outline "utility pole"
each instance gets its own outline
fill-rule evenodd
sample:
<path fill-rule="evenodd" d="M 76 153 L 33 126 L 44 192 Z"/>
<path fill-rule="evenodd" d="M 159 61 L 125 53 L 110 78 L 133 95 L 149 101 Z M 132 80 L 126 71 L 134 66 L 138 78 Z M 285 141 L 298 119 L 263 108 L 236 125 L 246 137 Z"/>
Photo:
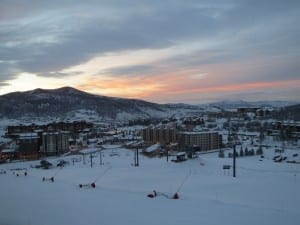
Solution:
<path fill-rule="evenodd" d="M 228 136 L 230 139 L 230 144 L 232 145 L 233 149 L 233 177 L 236 177 L 236 142 L 235 137 L 236 139 L 235 134 L 234 136 L 232 132 L 231 128 L 232 130 L 231 122 L 231 118 L 229 118 L 229 132 Z"/>
<path fill-rule="evenodd" d="M 233 177 L 236 177 L 236 147 L 234 142 L 233 145 Z"/>
<path fill-rule="evenodd" d="M 91 167 L 92 169 L 93 162 L 92 161 L 93 157 L 91 153 L 90 156 Z"/>
<path fill-rule="evenodd" d="M 103 165 L 102 158 L 102 151 L 100 149 L 99 153 L 100 159 L 100 165 Z"/>
<path fill-rule="evenodd" d="M 136 151 L 134 151 L 134 162 L 133 166 L 136 166 L 136 162 L 137 164 L 136 159 Z"/>
<path fill-rule="evenodd" d="M 168 150 L 167 148 L 166 152 L 167 150 L 167 163 L 168 161 L 169 155 Z"/>
<path fill-rule="evenodd" d="M 138 168 L 139 164 L 139 151 L 137 146 L 136 153 L 136 165 Z"/>

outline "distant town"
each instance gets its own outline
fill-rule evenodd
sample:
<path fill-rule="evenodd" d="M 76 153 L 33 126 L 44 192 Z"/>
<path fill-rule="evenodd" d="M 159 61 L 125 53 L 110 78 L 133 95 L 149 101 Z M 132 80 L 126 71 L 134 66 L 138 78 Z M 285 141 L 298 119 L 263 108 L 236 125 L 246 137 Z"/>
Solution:
<path fill-rule="evenodd" d="M 40 124 L 27 124 L 11 125 L 7 126 L 0 143 L 0 163 L 10 162 L 17 160 L 35 160 L 40 159 L 46 156 L 57 156 L 65 154 L 78 154 L 83 150 L 91 148 L 100 151 L 103 144 L 118 144 L 133 150 L 137 149 L 145 155 L 150 157 L 170 155 L 171 156 L 181 156 L 174 159 L 179 161 L 194 157 L 198 153 L 212 152 L 213 151 L 219 152 L 219 157 L 224 157 L 224 150 L 229 149 L 248 140 L 249 145 L 243 149 L 239 149 L 236 154 L 242 156 L 246 154 L 262 154 L 266 144 L 265 140 L 278 141 L 282 144 L 277 148 L 284 148 L 287 144 L 300 147 L 300 122 L 289 120 L 277 120 L 273 119 L 274 110 L 271 108 L 247 107 L 239 107 L 231 111 L 224 111 L 201 113 L 185 116 L 160 119 L 139 119 L 121 123 L 120 122 L 98 123 L 88 122 L 84 120 L 79 121 L 55 122 Z M 227 157 L 232 157 L 232 153 L 228 153 Z"/>

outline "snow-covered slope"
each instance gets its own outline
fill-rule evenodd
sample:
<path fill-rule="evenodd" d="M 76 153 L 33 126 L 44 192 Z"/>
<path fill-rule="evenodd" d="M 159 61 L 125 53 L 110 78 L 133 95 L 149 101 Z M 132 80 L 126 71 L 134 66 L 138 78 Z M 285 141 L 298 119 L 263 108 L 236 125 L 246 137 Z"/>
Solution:
<path fill-rule="evenodd" d="M 100 153 L 94 153 L 93 164 L 91 169 L 88 154 L 83 161 L 82 156 L 68 156 L 63 158 L 71 163 L 62 169 L 54 168 L 47 170 L 33 168 L 29 165 L 35 165 L 40 162 L 24 162 L 0 165 L 0 170 L 8 172 L 0 176 L 0 224 L 10 224 L 19 225 L 23 224 L 38 225 L 42 224 L 79 225 L 117 224 L 128 225 L 136 224 L 151 225 L 201 224 L 246 225 L 260 224 L 269 225 L 296 225 L 300 223 L 300 199 L 299 195 L 300 181 L 300 164 L 275 163 L 271 160 L 274 155 L 274 149 L 266 150 L 264 160 L 257 156 L 237 159 L 237 177 L 235 178 L 223 171 L 222 167 L 225 163 L 231 165 L 233 159 L 225 158 L 218 158 L 216 153 L 201 155 L 196 159 L 180 163 L 166 162 L 166 158 L 155 158 L 149 159 L 140 155 L 140 167 L 132 167 L 134 153 L 118 146 L 105 146 L 101 156 L 105 165 L 100 165 Z M 80 188 L 78 184 L 91 184 L 94 181 L 97 188 L 87 187 Z M 22 175 L 16 168 L 27 168 L 27 176 Z M 146 196 L 155 189 L 159 196 L 152 198 Z M 289 150 L 284 153 L 290 158 L 298 150 Z M 49 178 L 54 177 L 56 181 L 42 181 L 42 177 Z M 179 199 L 169 199 L 176 191 L 179 195 Z M 60 158 L 50 158 L 49 160 L 55 165 Z M 19 172 L 19 176 L 12 174 Z M 294 158 L 299 161 L 300 157 Z"/>

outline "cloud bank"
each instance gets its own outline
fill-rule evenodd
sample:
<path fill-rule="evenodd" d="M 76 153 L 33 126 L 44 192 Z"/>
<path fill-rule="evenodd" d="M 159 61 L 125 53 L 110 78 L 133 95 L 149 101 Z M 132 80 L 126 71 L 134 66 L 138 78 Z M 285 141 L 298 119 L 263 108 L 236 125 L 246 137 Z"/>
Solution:
<path fill-rule="evenodd" d="M 97 1 L 71 1 L 5 0 L 0 2 L 0 93 L 22 89 L 22 87 L 15 85 L 29 75 L 40 80 L 35 84 L 48 89 L 47 83 L 51 83 L 52 87 L 63 84 L 70 85 L 99 94 L 109 94 L 115 96 L 141 98 L 152 101 L 167 102 L 185 102 L 196 103 L 204 101 L 243 97 L 249 100 L 280 98 L 284 100 L 299 100 L 300 92 L 296 87 L 299 83 L 300 29 L 297 24 L 300 18 L 300 2 L 295 0 L 281 1 L 234 1 L 217 1 L 199 0 L 191 1 L 175 0 L 163 1 L 153 0 Z"/>

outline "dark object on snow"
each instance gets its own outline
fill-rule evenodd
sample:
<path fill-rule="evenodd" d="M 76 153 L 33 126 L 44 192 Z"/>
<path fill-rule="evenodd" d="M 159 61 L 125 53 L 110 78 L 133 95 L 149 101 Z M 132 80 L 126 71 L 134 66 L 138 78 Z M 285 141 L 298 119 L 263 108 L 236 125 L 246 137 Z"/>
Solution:
<path fill-rule="evenodd" d="M 231 165 L 223 165 L 223 170 L 227 170 L 231 168 Z"/>
<path fill-rule="evenodd" d="M 187 160 L 186 155 L 186 153 L 184 152 L 178 152 L 176 155 L 176 159 L 170 160 L 173 162 L 177 162 L 175 163 L 179 162 L 183 162 Z"/>
<path fill-rule="evenodd" d="M 156 197 L 154 195 L 154 194 L 151 193 L 147 195 L 147 197 L 152 198 Z"/>
<path fill-rule="evenodd" d="M 57 165 L 57 167 L 63 167 L 70 162 L 64 160 L 60 160 Z"/>
<path fill-rule="evenodd" d="M 152 198 L 156 197 L 157 196 L 157 192 L 154 190 L 153 189 L 153 193 L 149 193 L 147 196 L 147 197 Z"/>
<path fill-rule="evenodd" d="M 53 164 L 45 160 L 41 160 L 40 163 L 41 164 L 34 167 L 36 168 L 38 168 L 49 169 L 52 165 Z"/>
<path fill-rule="evenodd" d="M 170 196 L 166 194 L 161 192 L 156 192 L 154 189 L 153 192 L 148 194 L 147 197 L 150 198 L 154 198 L 158 196 L 162 196 L 168 199 L 179 199 L 179 195 L 177 191 L 173 196 Z"/>
<path fill-rule="evenodd" d="M 47 180 L 53 182 L 54 182 L 54 177 L 48 178 L 43 177 L 42 180 L 42 181 L 46 181 Z"/>
<path fill-rule="evenodd" d="M 26 176 L 28 175 L 26 171 L 25 171 L 23 175 Z M 16 176 L 19 176 L 23 174 L 16 173 Z"/>
<path fill-rule="evenodd" d="M 13 170 L 13 175 L 19 176 L 22 175 L 27 176 L 27 169 L 25 168 L 14 168 L 16 169 L 11 169 L 12 172 Z M 19 172 L 15 172 L 15 171 L 20 171 L 20 174 Z M 21 172 L 24 171 L 23 175 Z"/>
<path fill-rule="evenodd" d="M 92 184 L 79 184 L 80 189 L 81 188 L 86 187 L 90 187 L 95 188 L 96 186 L 95 182 L 90 183 Z"/>
<path fill-rule="evenodd" d="M 296 157 L 299 155 L 296 153 L 291 156 Z"/>
<path fill-rule="evenodd" d="M 276 156 L 273 158 L 274 162 L 281 162 L 287 159 L 287 157 L 285 156 Z"/>
<path fill-rule="evenodd" d="M 273 160 L 276 160 L 282 156 L 278 155 L 276 156 L 275 157 L 274 155 Z"/>
<path fill-rule="evenodd" d="M 173 195 L 173 199 L 179 199 L 179 196 L 177 192 Z"/>
<path fill-rule="evenodd" d="M 218 157 L 223 158 L 225 157 L 225 155 L 223 150 L 220 150 L 218 156 Z"/>
<path fill-rule="evenodd" d="M 256 150 L 256 155 L 263 155 L 263 149 L 261 147 Z"/>

